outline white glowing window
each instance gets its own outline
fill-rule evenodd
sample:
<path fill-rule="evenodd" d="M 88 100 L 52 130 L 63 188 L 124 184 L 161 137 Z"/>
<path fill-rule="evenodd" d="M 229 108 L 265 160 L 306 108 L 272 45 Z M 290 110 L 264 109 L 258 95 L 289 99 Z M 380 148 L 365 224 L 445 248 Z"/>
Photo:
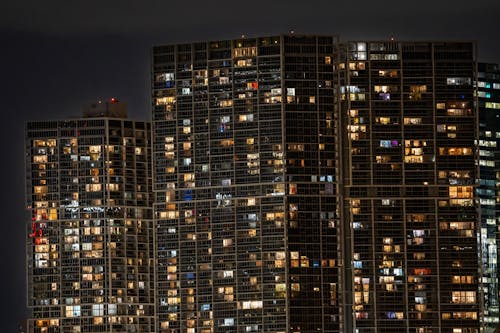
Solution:
<path fill-rule="evenodd" d="M 243 301 L 242 304 L 242 308 L 245 309 L 257 309 L 262 308 L 263 302 L 261 301 Z"/>
<path fill-rule="evenodd" d="M 225 318 L 223 324 L 223 326 L 234 326 L 234 318 Z"/>
<path fill-rule="evenodd" d="M 104 314 L 104 304 L 93 304 L 92 307 L 92 316 L 103 316 Z"/>
<path fill-rule="evenodd" d="M 471 83 L 471 78 L 467 77 L 450 77 L 448 78 L 447 79 L 447 85 L 470 85 Z"/>
<path fill-rule="evenodd" d="M 77 317 L 81 316 L 81 310 L 80 305 L 75 305 L 73 306 L 66 306 L 65 309 L 65 313 L 66 317 Z"/>

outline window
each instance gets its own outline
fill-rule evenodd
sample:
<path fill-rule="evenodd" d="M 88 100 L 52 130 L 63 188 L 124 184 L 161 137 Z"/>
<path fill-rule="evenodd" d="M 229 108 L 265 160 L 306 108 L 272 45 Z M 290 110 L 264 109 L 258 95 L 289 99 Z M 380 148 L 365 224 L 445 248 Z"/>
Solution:
<path fill-rule="evenodd" d="M 448 77 L 446 83 L 447 81 L 447 85 L 471 85 L 471 78 L 467 77 Z"/>
<path fill-rule="evenodd" d="M 500 103 L 488 102 L 486 102 L 485 105 L 486 108 L 495 109 L 500 109 Z"/>
<path fill-rule="evenodd" d="M 239 67 L 247 67 L 252 66 L 253 62 L 254 61 L 250 58 L 251 59 L 243 59 L 237 60 L 236 65 L 234 66 Z"/>
<path fill-rule="evenodd" d="M 397 78 L 398 76 L 398 71 L 396 70 L 379 70 L 378 74 L 379 74 L 380 77 L 384 77 Z"/>
<path fill-rule="evenodd" d="M 451 279 L 451 283 L 454 284 L 473 284 L 474 282 L 474 277 L 472 276 L 452 276 Z"/>
<path fill-rule="evenodd" d="M 366 43 L 362 43 L 360 42 L 358 43 L 352 43 L 349 45 L 350 55 L 350 59 L 355 60 L 367 60 Z"/>
<path fill-rule="evenodd" d="M 385 148 L 389 148 L 398 147 L 399 144 L 397 140 L 380 140 L 379 147 Z"/>
<path fill-rule="evenodd" d="M 288 151 L 303 152 L 305 148 L 304 145 L 305 144 L 288 144 Z"/>
<path fill-rule="evenodd" d="M 245 57 L 252 56 L 252 57 L 257 55 L 257 48 L 255 47 L 239 47 L 234 49 L 233 54 L 234 57 Z"/>
<path fill-rule="evenodd" d="M 261 301 L 242 301 L 241 304 L 241 308 L 245 310 L 246 309 L 261 309 L 263 305 L 263 302 Z"/>
<path fill-rule="evenodd" d="M 391 124 L 391 118 L 389 117 L 376 117 L 375 120 L 376 123 L 385 125 L 390 124 Z M 361 126 L 364 127 L 366 126 Z"/>
<path fill-rule="evenodd" d="M 219 106 L 222 107 L 231 107 L 233 104 L 233 100 L 222 100 L 220 101 L 219 102 Z"/>
<path fill-rule="evenodd" d="M 174 103 L 175 105 L 175 97 L 159 97 L 161 98 L 156 98 L 156 104 L 157 106 L 161 105 L 172 106 Z"/>
<path fill-rule="evenodd" d="M 450 186 L 449 189 L 449 194 L 450 198 L 472 198 L 473 196 L 473 190 L 472 186 Z"/>
<path fill-rule="evenodd" d="M 80 305 L 75 305 L 73 306 L 66 306 L 65 309 L 65 313 L 66 317 L 79 317 L 81 314 L 81 310 Z"/>
<path fill-rule="evenodd" d="M 398 60 L 399 58 L 398 54 L 383 54 L 373 53 L 371 54 L 370 55 L 370 60 Z"/>
<path fill-rule="evenodd" d="M 35 155 L 37 156 L 33 156 L 33 163 L 46 163 L 48 162 L 48 158 L 47 155 Z"/>
<path fill-rule="evenodd" d="M 425 85 L 410 85 L 410 89 L 409 98 L 411 100 L 421 100 L 422 98 L 422 94 L 426 92 L 427 92 L 427 86 Z"/>
<path fill-rule="evenodd" d="M 387 155 L 377 155 L 376 158 L 376 163 L 386 163 L 390 162 L 391 158 L 391 156 Z"/>
<path fill-rule="evenodd" d="M 384 101 L 388 101 L 391 100 L 391 96 L 390 93 L 379 93 L 379 99 Z"/>
<path fill-rule="evenodd" d="M 86 184 L 85 187 L 86 192 L 98 192 L 102 190 L 102 185 L 100 184 Z"/>
<path fill-rule="evenodd" d="M 381 205 L 384 206 L 394 206 L 395 202 L 394 200 L 390 199 L 382 199 L 381 201 Z"/>
<path fill-rule="evenodd" d="M 459 304 L 475 304 L 476 302 L 476 292 L 474 291 L 452 291 L 452 303 Z"/>
<path fill-rule="evenodd" d="M 457 156 L 468 155 L 472 155 L 472 148 L 464 147 L 452 147 L 450 148 L 439 148 L 439 154 L 442 155 Z"/>
<path fill-rule="evenodd" d="M 104 314 L 104 304 L 93 304 L 92 307 L 92 316 L 103 316 Z"/>
<path fill-rule="evenodd" d="M 374 92 L 377 93 L 385 93 L 396 92 L 398 91 L 398 87 L 397 86 L 379 85 L 375 85 L 374 88 Z"/>
<path fill-rule="evenodd" d="M 254 119 L 254 115 L 252 114 L 242 114 L 244 115 L 239 115 L 239 121 L 242 122 L 252 122 Z"/>
<path fill-rule="evenodd" d="M 256 90 L 258 89 L 258 82 L 248 82 L 247 85 L 247 89 Z"/>

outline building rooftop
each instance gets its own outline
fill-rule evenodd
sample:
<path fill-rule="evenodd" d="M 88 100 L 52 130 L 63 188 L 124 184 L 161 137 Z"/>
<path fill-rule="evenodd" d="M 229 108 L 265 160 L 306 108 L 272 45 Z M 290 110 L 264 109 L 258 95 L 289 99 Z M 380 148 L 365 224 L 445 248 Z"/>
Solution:
<path fill-rule="evenodd" d="M 109 100 L 96 102 L 84 107 L 83 110 L 83 116 L 88 118 L 95 117 L 100 117 L 123 118 L 127 118 L 127 102 L 120 102 L 117 98 L 112 98 Z"/>

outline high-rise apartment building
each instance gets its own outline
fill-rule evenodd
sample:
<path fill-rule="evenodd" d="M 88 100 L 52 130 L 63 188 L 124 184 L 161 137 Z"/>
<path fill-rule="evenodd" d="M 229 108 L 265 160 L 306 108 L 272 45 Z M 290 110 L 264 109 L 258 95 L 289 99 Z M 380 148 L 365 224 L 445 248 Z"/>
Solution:
<path fill-rule="evenodd" d="M 158 279 L 157 285 L 159 332 L 338 332 L 344 330 L 340 316 L 339 274 L 342 263 L 339 257 L 339 240 L 338 161 L 336 117 L 338 113 L 335 99 L 336 79 L 334 68 L 338 40 L 334 37 L 272 37 L 217 41 L 155 47 L 153 57 L 153 134 L 155 210 L 157 229 Z"/>
<path fill-rule="evenodd" d="M 479 332 L 482 307 L 478 238 L 479 227 L 474 185 L 477 174 L 475 140 L 478 132 L 473 83 L 476 79 L 474 43 L 462 42 L 338 42 L 336 37 L 290 35 L 160 46 L 153 50 L 153 158 L 157 256 L 157 311 L 159 332 L 449 332 Z"/>
<path fill-rule="evenodd" d="M 33 316 L 29 321 L 29 332 L 154 332 L 154 281 L 152 212 L 151 205 L 150 148 L 150 123 L 127 120 L 123 104 L 113 99 L 109 102 L 97 103 L 86 110 L 84 118 L 58 121 L 35 121 L 26 124 L 26 202 L 31 220 L 27 233 L 28 281 L 27 301 Z"/>
<path fill-rule="evenodd" d="M 482 304 L 479 289 L 481 282 L 479 277 L 477 233 L 480 229 L 474 193 L 474 182 L 477 175 L 475 161 L 475 141 L 477 130 L 477 115 L 474 104 L 475 52 L 473 43 L 411 42 L 348 42 L 344 60 L 339 69 L 345 69 L 341 90 L 344 149 L 342 154 L 344 181 L 346 228 L 350 228 L 350 253 L 346 253 L 346 258 L 351 258 L 348 276 L 352 284 L 354 332 L 479 332 Z"/>
<path fill-rule="evenodd" d="M 31 219 L 28 232 L 28 302 L 33 312 L 29 332 L 148 332 L 171 333 L 258 332 L 292 333 L 307 332 L 348 332 L 479 333 L 483 324 L 494 326 L 498 317 L 496 214 L 497 151 L 498 68 L 488 65 L 476 75 L 475 44 L 467 42 L 338 41 L 337 36 L 303 36 L 289 35 L 156 46 L 153 50 L 152 79 L 152 123 L 129 121 L 117 100 L 92 106 L 81 119 L 30 122 L 26 129 L 27 203 Z M 483 112 L 479 126 L 476 101 Z M 476 185 L 480 168 L 481 182 Z"/>
<path fill-rule="evenodd" d="M 491 330 L 499 324 L 499 316 L 498 253 L 499 242 L 497 229 L 500 224 L 500 205 L 498 201 L 500 178 L 500 157 L 498 147 L 500 147 L 500 67 L 496 64 L 478 63 L 477 89 L 479 116 L 479 159 L 480 177 L 477 192 L 481 209 L 481 241 L 484 302 L 484 318 L 486 326 Z"/>

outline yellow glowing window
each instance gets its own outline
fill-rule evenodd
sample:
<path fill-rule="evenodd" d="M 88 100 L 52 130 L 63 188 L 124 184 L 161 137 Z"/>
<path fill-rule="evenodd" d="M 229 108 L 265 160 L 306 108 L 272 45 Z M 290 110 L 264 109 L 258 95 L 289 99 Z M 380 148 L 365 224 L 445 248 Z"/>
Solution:
<path fill-rule="evenodd" d="M 58 216 L 58 214 L 57 209 L 50 209 L 49 212 L 49 220 L 57 220 Z"/>
<path fill-rule="evenodd" d="M 40 194 L 47 193 L 48 191 L 48 187 L 46 186 L 34 186 L 34 193 L 36 194 Z"/>
<path fill-rule="evenodd" d="M 473 196 L 473 187 L 471 186 L 450 186 L 449 189 L 449 194 L 450 198 L 472 198 Z"/>

